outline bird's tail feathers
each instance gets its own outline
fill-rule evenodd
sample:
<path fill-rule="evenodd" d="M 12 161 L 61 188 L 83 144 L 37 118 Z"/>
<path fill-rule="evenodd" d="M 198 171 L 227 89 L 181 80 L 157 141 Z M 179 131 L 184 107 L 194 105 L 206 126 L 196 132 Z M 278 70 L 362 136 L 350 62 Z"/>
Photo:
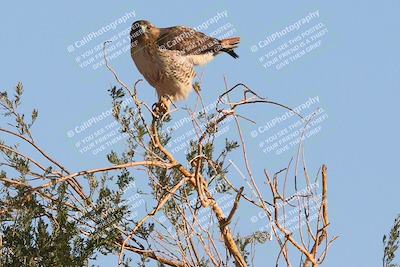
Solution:
<path fill-rule="evenodd" d="M 233 49 L 237 47 L 238 47 L 238 46 L 240 42 L 240 37 L 232 37 L 234 38 L 229 38 L 221 40 L 221 44 L 223 48 L 228 49 Z"/>
<path fill-rule="evenodd" d="M 227 53 L 233 57 L 236 58 L 240 57 L 234 52 L 235 47 L 236 48 L 237 48 L 240 42 L 240 37 L 232 37 L 234 38 L 229 38 L 221 40 L 220 43 L 222 47 L 222 51 Z"/>

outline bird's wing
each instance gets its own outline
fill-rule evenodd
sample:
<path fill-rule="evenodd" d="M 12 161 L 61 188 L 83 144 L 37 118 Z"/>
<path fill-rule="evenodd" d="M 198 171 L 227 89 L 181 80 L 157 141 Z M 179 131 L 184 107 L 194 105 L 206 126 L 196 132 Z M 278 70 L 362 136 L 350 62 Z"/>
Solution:
<path fill-rule="evenodd" d="M 222 48 L 220 41 L 218 39 L 211 37 L 187 27 L 179 26 L 173 27 L 160 29 L 160 35 L 157 41 L 158 46 L 163 49 L 180 51 L 183 55 L 201 55 L 209 53 L 217 54 Z"/>

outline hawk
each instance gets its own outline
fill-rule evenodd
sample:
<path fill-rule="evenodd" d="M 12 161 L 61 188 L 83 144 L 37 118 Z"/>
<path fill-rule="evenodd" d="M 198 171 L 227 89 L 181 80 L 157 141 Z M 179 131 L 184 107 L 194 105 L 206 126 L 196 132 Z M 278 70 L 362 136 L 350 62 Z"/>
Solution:
<path fill-rule="evenodd" d="M 152 87 L 156 89 L 159 99 L 164 101 L 164 97 L 170 100 L 175 101 L 186 99 L 193 87 L 192 82 L 196 75 L 194 67 L 200 65 L 204 65 L 213 60 L 215 56 L 223 52 L 227 53 L 234 58 L 239 58 L 234 50 L 238 45 L 240 41 L 239 37 L 225 39 L 219 40 L 187 27 L 182 26 L 178 26 L 166 28 L 158 28 L 148 21 L 144 20 L 140 20 L 133 23 L 130 34 L 131 42 L 131 55 L 134 62 L 139 71 Z M 170 101 L 166 103 L 168 109 Z"/>

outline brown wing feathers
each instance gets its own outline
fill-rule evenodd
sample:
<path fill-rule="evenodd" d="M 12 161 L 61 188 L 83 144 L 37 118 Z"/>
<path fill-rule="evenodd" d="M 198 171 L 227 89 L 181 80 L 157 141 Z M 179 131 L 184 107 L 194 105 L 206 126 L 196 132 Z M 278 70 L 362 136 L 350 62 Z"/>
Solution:
<path fill-rule="evenodd" d="M 160 35 L 157 41 L 158 46 L 163 49 L 172 50 L 177 50 L 186 55 L 199 55 L 209 53 L 217 54 L 221 52 L 225 52 L 235 58 L 238 58 L 238 56 L 233 49 L 237 47 L 239 43 L 240 39 L 239 37 L 231 38 L 220 40 L 206 35 L 202 33 L 186 27 L 178 26 L 175 27 L 160 29 Z"/>

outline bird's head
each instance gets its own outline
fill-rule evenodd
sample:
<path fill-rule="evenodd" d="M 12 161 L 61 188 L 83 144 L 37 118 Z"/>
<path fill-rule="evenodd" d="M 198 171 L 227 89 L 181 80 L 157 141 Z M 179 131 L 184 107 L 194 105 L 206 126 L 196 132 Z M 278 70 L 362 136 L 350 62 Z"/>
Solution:
<path fill-rule="evenodd" d="M 144 20 L 140 20 L 133 23 L 130 34 L 132 46 L 136 44 L 140 46 L 156 40 L 159 34 L 159 29 L 153 25 L 153 24 L 148 21 Z"/>

